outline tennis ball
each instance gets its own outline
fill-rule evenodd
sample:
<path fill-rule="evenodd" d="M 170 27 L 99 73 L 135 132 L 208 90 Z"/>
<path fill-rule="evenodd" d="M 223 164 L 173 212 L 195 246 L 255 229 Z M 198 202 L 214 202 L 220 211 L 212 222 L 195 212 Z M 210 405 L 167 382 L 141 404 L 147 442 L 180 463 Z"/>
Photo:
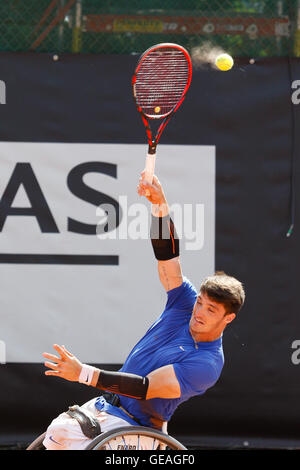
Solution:
<path fill-rule="evenodd" d="M 154 111 L 156 112 L 154 113 L 159 113 L 161 109 L 158 105 L 157 107 L 155 107 Z"/>
<path fill-rule="evenodd" d="M 215 64 L 219 69 L 223 71 L 227 71 L 231 69 L 234 63 L 233 59 L 229 54 L 223 53 L 216 57 Z"/>

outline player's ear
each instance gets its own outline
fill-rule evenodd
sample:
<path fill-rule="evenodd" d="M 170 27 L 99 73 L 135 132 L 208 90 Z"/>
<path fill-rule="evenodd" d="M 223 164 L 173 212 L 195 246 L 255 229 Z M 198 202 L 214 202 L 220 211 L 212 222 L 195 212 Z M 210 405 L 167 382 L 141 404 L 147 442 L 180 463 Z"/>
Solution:
<path fill-rule="evenodd" d="M 230 323 L 235 319 L 236 315 L 235 313 L 229 313 L 231 314 L 226 314 L 225 317 L 225 321 L 228 325 Z"/>

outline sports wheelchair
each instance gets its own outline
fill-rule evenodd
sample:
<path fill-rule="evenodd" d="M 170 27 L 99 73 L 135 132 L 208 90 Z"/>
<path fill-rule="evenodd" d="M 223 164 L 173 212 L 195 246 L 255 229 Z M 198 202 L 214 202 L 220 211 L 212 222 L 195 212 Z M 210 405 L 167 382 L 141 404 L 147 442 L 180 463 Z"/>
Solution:
<path fill-rule="evenodd" d="M 142 437 L 148 437 L 148 443 L 152 441 L 152 450 L 188 450 L 180 442 L 168 435 L 160 431 L 151 428 L 140 426 L 129 426 L 127 427 L 121 427 L 101 434 L 93 439 L 87 446 L 85 450 L 143 450 L 142 446 L 140 443 Z M 46 433 L 43 433 L 28 446 L 26 450 L 44 450 L 43 441 Z M 148 445 L 146 450 L 149 450 Z"/>

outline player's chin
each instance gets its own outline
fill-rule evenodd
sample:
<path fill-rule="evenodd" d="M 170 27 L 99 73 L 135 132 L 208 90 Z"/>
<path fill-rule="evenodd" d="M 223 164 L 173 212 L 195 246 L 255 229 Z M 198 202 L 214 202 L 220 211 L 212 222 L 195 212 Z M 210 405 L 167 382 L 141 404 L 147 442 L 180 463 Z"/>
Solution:
<path fill-rule="evenodd" d="M 203 322 L 200 322 L 196 320 L 196 319 L 192 317 L 190 321 L 190 327 L 193 331 L 198 332 L 206 331 L 205 330 L 205 326 Z"/>

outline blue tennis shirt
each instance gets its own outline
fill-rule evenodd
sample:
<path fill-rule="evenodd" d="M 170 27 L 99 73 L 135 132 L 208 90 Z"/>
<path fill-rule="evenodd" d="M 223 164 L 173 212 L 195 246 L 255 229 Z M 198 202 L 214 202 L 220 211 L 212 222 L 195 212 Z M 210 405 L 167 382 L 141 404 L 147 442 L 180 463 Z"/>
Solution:
<path fill-rule="evenodd" d="M 195 343 L 189 331 L 189 324 L 197 294 L 196 289 L 188 279 L 184 276 L 182 285 L 167 292 L 168 299 L 164 311 L 131 351 L 120 371 L 145 376 L 154 370 L 169 364 L 173 364 L 175 373 L 180 385 L 181 397 L 174 399 L 155 398 L 147 400 L 139 400 L 120 395 L 121 406 L 140 421 L 143 426 L 155 427 L 151 420 L 152 417 L 164 421 L 169 421 L 176 408 L 183 402 L 196 395 L 202 395 L 206 390 L 214 385 L 219 378 L 224 362 L 224 358 L 222 346 L 222 337 L 211 342 L 201 342 Z M 96 400 L 96 408 L 122 418 L 131 424 L 136 425 L 135 421 L 130 419 L 120 408 L 108 404 L 102 396 Z"/>

